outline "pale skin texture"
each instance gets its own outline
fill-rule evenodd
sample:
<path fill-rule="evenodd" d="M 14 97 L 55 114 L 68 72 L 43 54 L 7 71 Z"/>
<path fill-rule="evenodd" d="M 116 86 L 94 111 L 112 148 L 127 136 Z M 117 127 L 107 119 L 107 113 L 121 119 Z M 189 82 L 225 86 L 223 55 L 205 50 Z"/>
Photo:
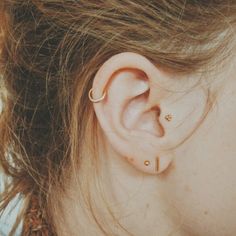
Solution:
<path fill-rule="evenodd" d="M 112 57 L 101 67 L 94 79 L 93 87 L 96 89 L 92 95 L 96 98 L 100 97 L 106 85 L 107 94 L 106 99 L 98 103 L 94 103 L 94 109 L 103 133 L 102 139 L 106 144 L 106 149 L 100 151 L 104 190 L 111 193 L 109 202 L 112 210 L 119 219 L 121 224 L 136 236 L 165 236 L 169 235 L 180 236 L 231 236 L 236 235 L 236 226 L 235 222 L 236 214 L 236 147 L 235 143 L 236 137 L 236 76 L 235 58 L 226 63 L 226 67 L 219 67 L 203 81 L 198 81 L 199 75 L 185 76 L 166 72 L 139 54 L 126 52 Z M 61 230 L 62 235 L 92 235 L 103 235 L 92 221 L 89 221 L 78 206 L 76 187 L 72 183 L 71 188 L 71 198 L 64 201 L 66 212 L 67 229 Z M 209 106 L 206 93 L 206 86 L 210 87 L 212 95 L 217 91 L 216 106 L 215 105 L 203 120 L 204 113 Z M 160 167 L 157 173 L 155 169 L 156 157 L 160 159 Z M 168 122 L 165 118 L 168 113 L 174 118 Z M 151 161 L 149 166 L 144 165 L 145 160 Z M 117 235 L 127 235 L 121 233 L 117 229 Z M 209 85 L 206 81 L 214 81 Z"/>

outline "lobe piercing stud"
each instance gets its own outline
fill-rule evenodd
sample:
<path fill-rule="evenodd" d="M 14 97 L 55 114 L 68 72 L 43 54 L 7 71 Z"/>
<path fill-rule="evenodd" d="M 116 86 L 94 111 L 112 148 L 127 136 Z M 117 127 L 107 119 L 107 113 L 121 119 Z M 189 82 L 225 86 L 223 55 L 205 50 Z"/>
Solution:
<path fill-rule="evenodd" d="M 149 166 L 150 165 L 150 161 L 146 160 L 145 159 L 144 164 L 145 166 Z"/>

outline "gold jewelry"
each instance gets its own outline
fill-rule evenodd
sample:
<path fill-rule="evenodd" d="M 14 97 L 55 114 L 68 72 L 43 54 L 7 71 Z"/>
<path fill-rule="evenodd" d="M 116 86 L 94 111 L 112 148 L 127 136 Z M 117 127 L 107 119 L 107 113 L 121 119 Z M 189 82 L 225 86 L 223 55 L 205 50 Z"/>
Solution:
<path fill-rule="evenodd" d="M 158 173 L 159 169 L 159 157 L 157 157 L 156 160 L 156 170 Z"/>
<path fill-rule="evenodd" d="M 103 94 L 100 98 L 96 99 L 95 100 L 92 96 L 93 89 L 92 87 L 89 91 L 88 96 L 91 101 L 95 103 L 97 103 L 101 101 L 105 98 L 106 94 L 105 90 Z M 165 119 L 169 122 L 171 121 L 173 117 L 171 116 L 173 115 L 169 114 L 165 116 Z M 146 161 L 143 163 L 147 166 L 151 163 L 149 162 L 148 164 L 148 161 Z"/>
<path fill-rule="evenodd" d="M 146 160 L 145 159 L 144 164 L 145 166 L 149 166 L 150 165 L 150 161 Z"/>
<path fill-rule="evenodd" d="M 157 173 L 159 170 L 159 165 L 160 165 L 159 161 L 159 157 L 157 157 L 156 160 L 156 164 L 155 169 Z M 149 160 L 145 160 L 144 163 L 145 166 L 149 166 L 150 165 L 150 161 Z"/>
<path fill-rule="evenodd" d="M 173 115 L 169 114 L 165 116 L 165 118 L 169 123 L 171 121 L 173 117 L 171 116 Z"/>
<path fill-rule="evenodd" d="M 92 87 L 89 91 L 88 96 L 91 101 L 95 103 L 102 101 L 105 97 L 106 96 L 106 92 L 104 92 L 102 96 L 100 98 L 96 99 L 93 98 L 92 95 L 93 88 Z"/>

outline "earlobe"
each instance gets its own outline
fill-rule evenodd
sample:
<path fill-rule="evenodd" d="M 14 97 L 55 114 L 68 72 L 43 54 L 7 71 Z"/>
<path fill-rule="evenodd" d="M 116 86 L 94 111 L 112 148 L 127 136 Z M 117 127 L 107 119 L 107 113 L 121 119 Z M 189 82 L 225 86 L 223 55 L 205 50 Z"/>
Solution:
<path fill-rule="evenodd" d="M 106 136 L 108 141 L 115 150 L 133 166 L 140 171 L 151 174 L 158 174 L 167 169 L 174 157 L 173 152 L 168 150 L 182 141 L 194 128 L 197 122 L 203 114 L 204 109 L 203 107 L 205 100 L 199 98 L 202 94 L 199 90 L 192 95 L 187 94 L 186 97 L 178 93 L 174 95 L 164 87 L 172 80 L 169 77 L 162 73 L 146 58 L 138 54 L 126 52 L 116 55 L 105 62 L 96 75 L 94 81 L 93 86 L 90 90 L 88 95 L 93 104 L 99 122 Z M 183 119 L 188 115 L 195 116 L 193 120 L 189 122 Z M 186 102 L 193 103 L 189 106 Z"/>

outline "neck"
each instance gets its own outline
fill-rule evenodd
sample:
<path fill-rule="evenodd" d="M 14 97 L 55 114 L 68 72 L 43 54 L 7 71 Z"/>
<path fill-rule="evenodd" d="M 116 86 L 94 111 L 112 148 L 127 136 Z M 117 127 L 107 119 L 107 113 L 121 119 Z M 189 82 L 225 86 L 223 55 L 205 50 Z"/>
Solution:
<path fill-rule="evenodd" d="M 137 236 L 150 235 L 156 235 L 165 236 L 170 235 L 181 236 L 190 235 L 183 232 L 181 228 L 181 220 L 177 210 L 168 201 L 168 196 L 159 190 L 163 189 L 165 179 L 154 176 L 149 176 L 142 174 L 128 166 L 125 161 L 119 158 L 113 152 L 113 156 L 109 155 L 109 159 L 103 158 L 104 164 L 98 176 L 90 170 L 84 171 L 84 173 L 90 173 L 90 176 L 87 175 L 81 176 L 76 180 L 71 181 L 69 190 L 61 199 L 62 205 L 63 223 L 56 223 L 57 232 L 59 236 L 75 236 L 79 235 L 88 236 L 94 235 L 98 236 L 111 235 L 133 235 Z M 57 216 L 55 212 L 54 218 Z"/>

